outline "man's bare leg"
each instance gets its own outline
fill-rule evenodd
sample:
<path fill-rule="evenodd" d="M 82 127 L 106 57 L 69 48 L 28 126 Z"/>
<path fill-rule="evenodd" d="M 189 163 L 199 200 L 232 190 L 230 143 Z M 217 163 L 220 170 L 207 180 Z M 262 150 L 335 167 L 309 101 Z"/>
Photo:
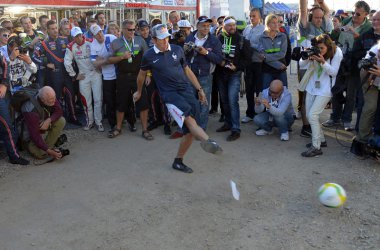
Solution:
<path fill-rule="evenodd" d="M 175 158 L 181 158 L 182 160 L 184 156 L 190 147 L 193 141 L 193 135 L 191 133 L 187 133 L 189 134 L 184 135 L 181 140 L 179 148 L 177 153 L 177 157 Z"/>
<path fill-rule="evenodd" d="M 120 112 L 118 110 L 116 115 L 117 121 L 116 128 L 120 130 L 121 130 L 122 126 L 122 124 L 124 117 L 125 113 L 124 112 Z"/>

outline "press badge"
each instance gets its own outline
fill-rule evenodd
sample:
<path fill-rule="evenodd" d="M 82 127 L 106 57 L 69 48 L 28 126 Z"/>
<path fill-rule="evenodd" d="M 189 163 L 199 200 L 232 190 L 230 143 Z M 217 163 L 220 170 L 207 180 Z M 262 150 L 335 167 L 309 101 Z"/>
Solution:
<path fill-rule="evenodd" d="M 128 58 L 128 63 L 132 63 L 133 61 L 132 57 Z"/>
<path fill-rule="evenodd" d="M 320 87 L 320 81 L 315 81 L 315 88 L 319 89 Z"/>

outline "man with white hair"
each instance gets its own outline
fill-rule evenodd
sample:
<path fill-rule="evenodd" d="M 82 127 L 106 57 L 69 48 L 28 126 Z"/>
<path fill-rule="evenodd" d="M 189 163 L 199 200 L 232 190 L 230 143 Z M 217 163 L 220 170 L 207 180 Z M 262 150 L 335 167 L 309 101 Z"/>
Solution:
<path fill-rule="evenodd" d="M 87 131 L 93 127 L 95 123 L 99 132 L 103 132 L 104 128 L 102 124 L 102 84 L 101 73 L 95 68 L 90 59 L 90 50 L 92 39 L 88 39 L 84 37 L 80 27 L 73 27 L 71 31 L 71 37 L 73 37 L 73 41 L 67 47 L 64 59 L 64 63 L 66 70 L 72 78 L 79 80 L 79 89 L 82 103 L 85 109 L 86 119 L 86 124 L 83 129 Z M 75 61 L 78 67 L 79 73 L 77 75 L 73 67 L 73 61 Z M 94 106 L 93 108 L 92 100 L 94 100 Z"/>
<path fill-rule="evenodd" d="M 62 115 L 63 115 L 62 109 L 56 97 L 54 90 L 50 86 L 45 86 L 39 90 L 38 94 L 30 98 L 30 100 L 23 104 L 21 108 L 25 123 L 29 133 L 31 141 L 29 142 L 28 147 L 29 152 L 37 159 L 45 159 L 50 156 L 55 159 L 61 159 L 62 155 L 61 151 L 56 149 L 55 145 L 62 132 L 66 122 Z M 47 133 L 45 138 L 42 137 L 42 133 Z"/>

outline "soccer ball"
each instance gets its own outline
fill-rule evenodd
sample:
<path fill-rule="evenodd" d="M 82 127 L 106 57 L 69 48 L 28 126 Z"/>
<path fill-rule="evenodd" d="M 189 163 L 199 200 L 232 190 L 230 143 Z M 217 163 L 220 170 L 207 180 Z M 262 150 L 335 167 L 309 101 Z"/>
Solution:
<path fill-rule="evenodd" d="M 329 207 L 339 207 L 343 205 L 345 203 L 346 199 L 346 193 L 344 189 L 339 185 L 335 183 L 325 183 L 319 188 L 318 193 L 318 197 L 321 203 L 326 206 Z"/>

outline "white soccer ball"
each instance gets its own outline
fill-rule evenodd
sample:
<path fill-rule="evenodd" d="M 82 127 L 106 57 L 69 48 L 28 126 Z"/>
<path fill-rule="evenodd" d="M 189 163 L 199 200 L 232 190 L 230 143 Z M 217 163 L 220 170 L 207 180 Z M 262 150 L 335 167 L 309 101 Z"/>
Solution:
<path fill-rule="evenodd" d="M 318 197 L 321 203 L 326 206 L 329 207 L 338 207 L 342 206 L 345 202 L 347 197 L 346 198 L 346 193 L 344 189 L 339 184 L 333 183 L 325 183 L 319 188 L 318 193 Z"/>

